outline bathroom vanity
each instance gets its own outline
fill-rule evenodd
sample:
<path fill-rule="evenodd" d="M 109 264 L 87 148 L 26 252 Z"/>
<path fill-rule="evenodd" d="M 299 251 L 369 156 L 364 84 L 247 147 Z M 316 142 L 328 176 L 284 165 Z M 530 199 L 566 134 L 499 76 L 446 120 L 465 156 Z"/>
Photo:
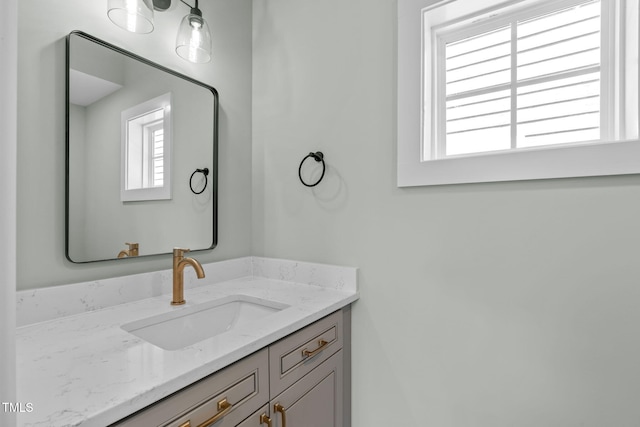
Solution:
<path fill-rule="evenodd" d="M 249 257 L 203 265 L 207 278 L 198 281 L 192 271 L 185 274 L 185 305 L 171 306 L 171 270 L 18 293 L 17 369 L 19 401 L 32 404 L 33 411 L 18 414 L 18 426 L 137 426 L 162 425 L 180 427 L 208 425 L 282 427 L 308 424 L 310 419 L 321 427 L 349 426 L 350 304 L 357 300 L 356 269 L 298 262 Z M 226 311 L 234 312 L 235 320 L 225 323 Z"/>
<path fill-rule="evenodd" d="M 349 421 L 343 422 L 345 401 L 344 389 L 349 389 L 349 383 L 345 383 L 344 348 L 345 338 L 344 318 L 349 318 L 349 310 L 342 309 L 194 384 L 118 423 L 113 427 L 157 426 L 179 427 L 238 426 L 246 427 L 261 426 L 306 426 L 311 424 L 325 427 L 349 425 Z"/>

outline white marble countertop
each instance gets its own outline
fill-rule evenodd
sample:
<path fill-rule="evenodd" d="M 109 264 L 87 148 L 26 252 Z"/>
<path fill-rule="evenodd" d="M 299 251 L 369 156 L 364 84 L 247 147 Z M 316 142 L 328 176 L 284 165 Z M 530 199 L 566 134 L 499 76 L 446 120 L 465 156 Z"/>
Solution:
<path fill-rule="evenodd" d="M 355 283 L 355 269 L 327 266 L 330 274 L 325 274 L 321 265 L 253 258 L 248 258 L 251 271 L 250 275 L 189 287 L 185 289 L 186 304 L 178 307 L 170 306 L 170 293 L 106 307 L 48 319 L 19 327 L 17 331 L 17 358 L 18 400 L 32 410 L 18 414 L 18 426 L 106 426 L 151 404 L 160 399 L 357 300 L 358 294 Z M 163 350 L 121 329 L 125 323 L 180 309 L 231 295 L 241 295 L 260 298 L 285 304 L 289 307 L 251 324 L 240 327 L 178 350 Z M 43 301 L 25 302 L 28 297 L 37 298 L 34 293 L 21 293 L 18 300 L 26 306 L 46 305 Z M 208 273 L 216 269 L 210 264 L 204 269 Z M 87 286 L 97 287 L 95 281 Z"/>

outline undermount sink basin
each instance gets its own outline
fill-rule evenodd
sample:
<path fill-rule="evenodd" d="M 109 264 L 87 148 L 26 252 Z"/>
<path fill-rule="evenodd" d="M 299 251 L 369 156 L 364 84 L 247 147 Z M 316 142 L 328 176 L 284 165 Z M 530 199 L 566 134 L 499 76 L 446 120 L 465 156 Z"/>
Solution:
<path fill-rule="evenodd" d="M 167 350 L 176 350 L 248 324 L 289 307 L 285 304 L 252 297 L 236 295 L 184 308 L 175 309 L 175 311 L 128 323 L 120 326 L 126 331 L 141 338 L 150 343 Z"/>

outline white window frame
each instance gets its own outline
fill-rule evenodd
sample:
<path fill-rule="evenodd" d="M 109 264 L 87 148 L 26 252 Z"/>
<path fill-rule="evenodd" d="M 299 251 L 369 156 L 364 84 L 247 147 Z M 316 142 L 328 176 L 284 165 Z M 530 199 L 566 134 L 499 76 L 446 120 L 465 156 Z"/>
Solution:
<path fill-rule="evenodd" d="M 421 83 L 426 79 L 424 73 L 432 72 L 429 58 L 424 57 L 423 10 L 445 4 L 470 0 L 398 0 L 398 77 L 397 182 L 399 187 L 412 186 L 524 180 L 631 174 L 640 173 L 640 141 L 636 139 L 623 141 L 609 141 L 580 145 L 557 145 L 525 150 L 493 152 L 467 156 L 424 160 L 429 157 L 423 140 L 432 128 L 430 121 L 431 113 L 422 109 L 434 108 L 422 100 L 432 97 L 431 88 Z M 609 47 L 608 51 L 613 57 L 615 49 Z"/>

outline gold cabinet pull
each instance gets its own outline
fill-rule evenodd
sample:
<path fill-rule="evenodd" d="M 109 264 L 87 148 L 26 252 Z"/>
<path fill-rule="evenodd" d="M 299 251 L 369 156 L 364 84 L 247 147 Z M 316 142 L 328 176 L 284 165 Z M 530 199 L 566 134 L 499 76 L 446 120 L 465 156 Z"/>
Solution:
<path fill-rule="evenodd" d="M 286 427 L 286 410 L 281 404 L 277 403 L 275 404 L 274 405 L 274 411 L 276 412 L 280 412 L 282 417 L 282 427 Z"/>
<path fill-rule="evenodd" d="M 320 339 L 318 342 L 318 348 L 312 351 L 310 351 L 307 349 L 302 350 L 302 356 L 306 358 L 312 357 L 314 356 L 321 351 L 329 344 L 328 341 L 324 340 L 325 339 Z"/>
<path fill-rule="evenodd" d="M 213 416 L 198 426 L 199 427 L 208 427 L 218 421 L 225 416 L 232 410 L 233 406 L 234 405 L 230 404 L 226 398 L 225 398 L 217 403 L 217 408 L 218 412 Z"/>
<path fill-rule="evenodd" d="M 260 424 L 267 424 L 267 427 L 272 427 L 272 420 L 268 417 L 266 413 L 263 413 L 260 417 Z"/>
<path fill-rule="evenodd" d="M 180 425 L 179 427 L 191 427 L 190 420 L 187 420 L 187 421 Z"/>

